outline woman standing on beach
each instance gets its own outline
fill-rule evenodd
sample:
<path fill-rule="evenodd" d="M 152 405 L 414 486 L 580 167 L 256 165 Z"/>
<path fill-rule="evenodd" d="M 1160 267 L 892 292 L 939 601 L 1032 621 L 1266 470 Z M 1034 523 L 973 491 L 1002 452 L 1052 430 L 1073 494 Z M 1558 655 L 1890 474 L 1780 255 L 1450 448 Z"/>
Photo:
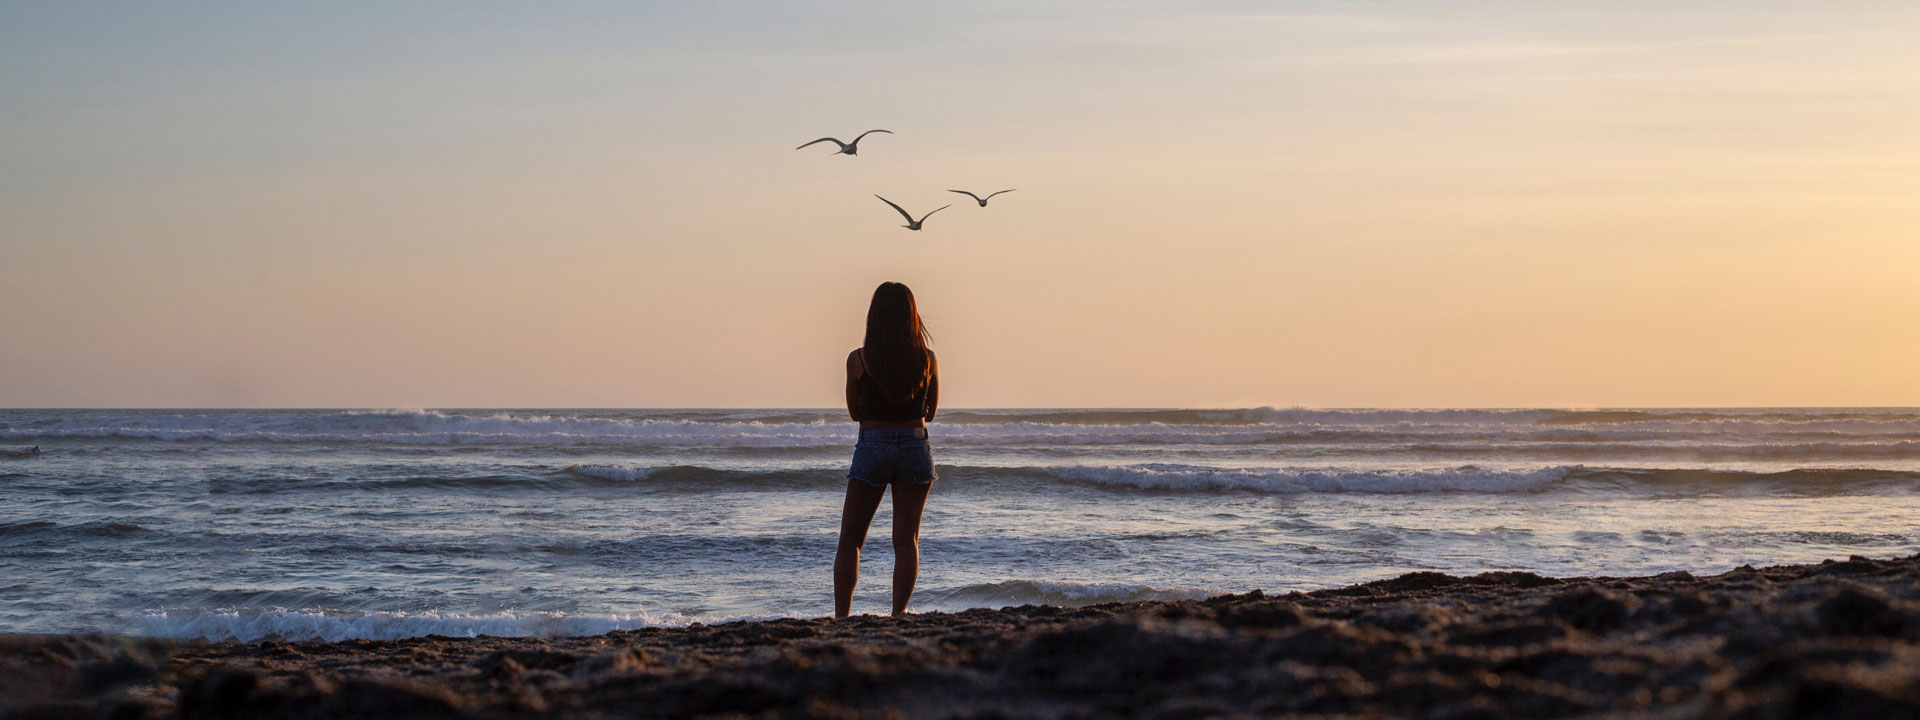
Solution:
<path fill-rule="evenodd" d="M 935 475 L 925 423 L 935 417 L 938 397 L 938 366 L 911 290 L 901 283 L 885 282 L 874 291 L 867 318 L 864 345 L 848 354 L 845 397 L 850 417 L 859 423 L 860 431 L 848 479 L 834 573 L 835 617 L 848 617 L 858 575 L 860 556 L 871 521 L 889 484 L 893 486 L 893 543 L 895 554 L 892 615 L 904 616 L 918 574 L 918 535 L 922 512 Z"/>

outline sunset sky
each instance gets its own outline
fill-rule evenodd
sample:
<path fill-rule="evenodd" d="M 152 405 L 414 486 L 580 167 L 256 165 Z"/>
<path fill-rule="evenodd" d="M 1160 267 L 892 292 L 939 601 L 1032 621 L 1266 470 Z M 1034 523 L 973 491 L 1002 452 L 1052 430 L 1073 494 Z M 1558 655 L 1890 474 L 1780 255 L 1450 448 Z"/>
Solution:
<path fill-rule="evenodd" d="M 1920 3 L 1904 2 L 1019 2 L 972 3 L 181 3 L 5 3 L 0 19 L 0 406 L 28 407 L 834 407 L 846 352 L 859 343 L 868 296 L 883 279 L 910 284 L 935 335 L 947 406 L 1689 406 L 1920 405 Z M 876 128 L 855 158 L 796 144 Z M 954 202 L 914 234 L 873 193 L 920 213 Z M 944 190 L 1017 188 L 985 209 Z"/>

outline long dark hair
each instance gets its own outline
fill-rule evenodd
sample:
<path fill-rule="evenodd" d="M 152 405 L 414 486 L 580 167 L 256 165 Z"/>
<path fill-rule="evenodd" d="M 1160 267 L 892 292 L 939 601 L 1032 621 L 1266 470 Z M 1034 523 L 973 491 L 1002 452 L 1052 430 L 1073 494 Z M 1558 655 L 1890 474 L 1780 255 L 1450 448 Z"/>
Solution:
<path fill-rule="evenodd" d="M 905 284 L 884 281 L 874 292 L 868 314 L 863 348 L 867 372 L 874 377 L 876 387 L 884 397 L 895 399 L 909 399 L 929 383 L 930 365 L 927 350 L 932 338 L 921 319 L 912 292 Z"/>

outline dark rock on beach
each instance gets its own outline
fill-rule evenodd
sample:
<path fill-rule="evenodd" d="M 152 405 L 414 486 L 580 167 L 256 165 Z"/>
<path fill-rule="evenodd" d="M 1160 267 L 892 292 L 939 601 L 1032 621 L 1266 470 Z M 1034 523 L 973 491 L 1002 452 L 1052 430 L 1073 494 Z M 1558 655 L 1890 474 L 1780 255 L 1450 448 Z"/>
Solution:
<path fill-rule="evenodd" d="M 925 613 L 903 619 L 789 620 L 643 630 L 573 638 L 424 637 L 397 641 L 197 643 L 110 637 L 0 637 L 0 717 L 175 718 L 477 718 L 552 717 L 873 718 L 1338 717 L 1523 718 L 1581 717 L 1766 719 L 1920 717 L 1920 556 L 1757 569 L 1745 567 L 1710 578 L 1679 572 L 1641 578 L 1552 578 L 1508 572 L 1461 577 L 1425 572 L 1345 588 L 1277 596 L 1257 592 L 1190 601 Z"/>

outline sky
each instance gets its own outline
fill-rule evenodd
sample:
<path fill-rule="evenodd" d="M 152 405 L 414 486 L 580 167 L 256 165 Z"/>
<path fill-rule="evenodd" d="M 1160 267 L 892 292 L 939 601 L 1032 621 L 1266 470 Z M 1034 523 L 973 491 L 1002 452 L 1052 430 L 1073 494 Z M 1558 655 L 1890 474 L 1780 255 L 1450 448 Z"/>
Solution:
<path fill-rule="evenodd" d="M 892 279 L 913 287 L 941 355 L 943 405 L 969 407 L 1371 407 L 1920 406 L 1920 43 L 1920 4 L 1908 2 L 1449 2 L 717 2 L 0 3 L 0 407 L 835 407 L 874 285 Z M 878 128 L 854 158 L 799 143 Z M 953 202 L 914 233 L 874 193 L 919 213 Z M 1009 192 L 982 209 L 948 189 Z"/>

